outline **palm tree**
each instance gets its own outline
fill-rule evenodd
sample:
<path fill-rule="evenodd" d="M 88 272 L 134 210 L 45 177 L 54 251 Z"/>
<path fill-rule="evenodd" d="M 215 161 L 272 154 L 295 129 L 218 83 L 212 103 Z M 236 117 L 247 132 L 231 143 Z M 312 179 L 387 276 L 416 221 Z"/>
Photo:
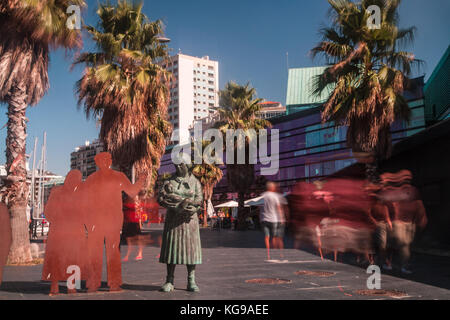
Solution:
<path fill-rule="evenodd" d="M 5 186 L 1 191 L 2 201 L 7 202 L 10 211 L 13 240 L 9 258 L 10 263 L 30 262 L 31 258 L 27 216 L 26 211 L 28 192 L 26 164 L 26 126 L 27 122 L 26 111 L 28 105 L 36 105 L 47 91 L 49 87 L 48 73 L 49 53 L 50 49 L 61 48 L 71 49 L 81 46 L 81 35 L 79 30 L 66 27 L 68 16 L 65 12 L 70 5 L 77 5 L 81 8 L 85 6 L 85 2 L 80 0 L 39 1 L 31 0 L 5 0 L 0 2 L 0 29 L 2 33 L 0 40 L 0 102 L 8 105 L 8 116 L 6 146 L 6 160 L 7 176 Z"/>
<path fill-rule="evenodd" d="M 271 126 L 270 122 L 266 120 L 258 118 L 257 113 L 261 109 L 260 102 L 263 100 L 255 98 L 256 90 L 248 84 L 242 86 L 233 82 L 228 82 L 224 90 L 220 91 L 220 104 L 221 108 L 218 109 L 220 118 L 216 126 L 224 135 L 229 128 L 234 130 L 241 129 L 246 133 L 252 128 L 257 134 L 260 130 Z M 254 165 L 250 164 L 249 157 L 248 146 L 250 142 L 250 138 L 248 135 L 245 142 L 246 146 L 245 164 L 226 164 L 227 172 L 227 181 L 233 190 L 238 193 L 239 203 L 238 212 L 237 229 L 242 230 L 246 228 L 244 207 L 245 195 L 250 189 L 255 179 L 254 169 Z M 237 151 L 237 144 L 234 145 L 235 159 Z"/>
<path fill-rule="evenodd" d="M 421 61 L 416 59 L 412 53 L 400 50 L 401 46 L 409 43 L 414 39 L 415 27 L 403 29 L 398 27 L 398 7 L 401 0 L 363 0 L 358 3 L 347 0 L 328 0 L 331 6 L 330 15 L 333 25 L 319 30 L 323 40 L 312 51 L 313 56 L 322 55 L 330 66 L 315 80 L 315 93 L 320 94 L 326 87 L 333 86 L 333 90 L 323 107 L 322 121 L 334 121 L 335 125 L 348 126 L 347 135 L 347 142 L 354 152 L 368 155 L 367 172 L 368 178 L 373 181 L 377 180 L 377 161 L 389 156 L 391 151 L 390 126 L 396 120 L 409 120 L 410 112 L 407 102 L 402 95 L 413 65 L 420 65 Z M 366 10 L 371 5 L 377 5 L 381 10 L 381 24 L 378 29 L 369 28 L 367 21 L 371 13 Z"/>
<path fill-rule="evenodd" d="M 137 177 L 142 176 L 146 179 L 146 188 L 149 193 L 153 193 L 153 187 L 156 180 L 161 157 L 165 150 L 167 138 L 171 132 L 171 127 L 167 119 L 167 109 L 169 101 L 169 87 L 170 74 L 161 67 L 159 63 L 168 57 L 167 46 L 157 40 L 164 34 L 161 20 L 151 21 L 142 13 L 142 5 L 119 0 L 117 6 L 112 6 L 108 3 L 99 5 L 97 13 L 99 17 L 99 27 L 86 26 L 87 30 L 97 44 L 98 52 L 82 53 L 73 64 L 84 63 L 86 66 L 83 77 L 76 83 L 76 89 L 79 99 L 79 106 L 83 105 L 87 117 L 92 115 L 101 119 L 100 138 L 112 156 L 113 164 L 125 172 L 134 167 Z"/>
<path fill-rule="evenodd" d="M 207 209 L 208 203 L 211 199 L 213 194 L 213 190 L 215 186 L 219 183 L 223 176 L 223 173 L 219 166 L 214 163 L 210 164 L 202 160 L 202 164 L 195 164 L 192 170 L 193 174 L 198 178 L 202 186 L 203 197 L 204 203 L 203 222 L 203 226 L 206 227 L 207 225 Z M 202 142 L 202 151 L 212 142 L 204 140 Z M 215 157 L 215 153 L 210 156 Z"/>

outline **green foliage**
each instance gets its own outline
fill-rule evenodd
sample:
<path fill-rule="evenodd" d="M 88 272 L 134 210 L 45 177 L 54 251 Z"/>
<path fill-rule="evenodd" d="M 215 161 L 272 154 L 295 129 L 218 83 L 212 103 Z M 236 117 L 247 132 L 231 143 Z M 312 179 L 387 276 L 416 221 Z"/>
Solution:
<path fill-rule="evenodd" d="M 161 67 L 160 63 L 168 58 L 168 47 L 157 39 L 164 34 L 161 20 L 151 21 L 142 13 L 142 4 L 128 1 L 119 1 L 115 7 L 108 2 L 99 5 L 97 12 L 99 19 L 98 27 L 89 26 L 85 27 L 95 42 L 98 51 L 81 53 L 73 64 L 85 64 L 86 68 L 83 77 L 75 84 L 80 106 L 84 106 L 85 113 L 88 117 L 92 115 L 101 119 L 100 137 L 107 149 L 112 155 L 114 163 L 125 170 L 134 166 L 138 176 L 143 175 L 147 178 L 147 190 L 151 190 L 157 177 L 157 171 L 160 165 L 160 159 L 165 150 L 166 140 L 170 135 L 172 129 L 167 119 L 167 109 L 169 101 L 169 89 L 171 74 Z"/>
<path fill-rule="evenodd" d="M 242 129 L 245 133 L 252 129 L 257 133 L 262 129 L 272 126 L 270 122 L 266 120 L 257 118 L 257 113 L 261 107 L 260 105 L 261 99 L 255 98 L 256 92 L 248 83 L 244 86 L 232 82 L 228 82 L 224 90 L 220 91 L 220 103 L 221 107 L 219 110 L 220 119 L 215 125 L 224 135 L 228 129 Z M 248 145 L 250 141 L 255 136 L 249 135 L 245 139 L 246 147 L 245 164 L 227 164 L 227 181 L 232 190 L 238 193 L 239 199 L 238 224 L 238 229 L 245 229 L 244 204 L 244 199 L 245 193 L 248 193 L 255 179 L 254 169 L 254 165 L 249 163 L 249 150 Z M 237 144 L 234 144 L 235 152 L 237 151 Z"/>
<path fill-rule="evenodd" d="M 220 130 L 225 133 L 227 129 L 241 129 L 246 130 L 253 129 L 257 132 L 259 130 L 270 126 L 270 122 L 266 120 L 257 118 L 257 112 L 261 110 L 260 102 L 263 100 L 255 98 L 256 90 L 247 83 L 244 87 L 232 81 L 225 86 L 225 89 L 220 92 L 220 106 L 219 110 L 220 119 L 216 126 Z"/>
<path fill-rule="evenodd" d="M 379 157 L 389 156 L 391 147 L 390 126 L 396 120 L 409 120 L 410 112 L 407 102 L 402 95 L 413 67 L 420 66 L 422 62 L 416 59 L 412 53 L 400 50 L 400 47 L 408 44 L 414 40 L 415 27 L 402 29 L 398 27 L 398 7 L 401 0 L 364 0 L 358 3 L 348 0 L 329 0 L 332 26 L 320 29 L 322 40 L 312 51 L 313 57 L 322 56 L 330 66 L 314 81 L 315 94 L 320 94 L 328 85 L 333 85 L 334 89 L 325 103 L 322 115 L 323 121 L 334 121 L 336 125 L 348 126 L 347 141 L 354 151 L 361 151 L 371 153 Z M 367 22 L 369 15 L 367 8 L 371 5 L 378 5 L 381 10 L 381 24 L 379 29 L 369 29 Z"/>
<path fill-rule="evenodd" d="M 204 200 L 210 200 L 212 196 L 214 187 L 219 183 L 223 176 L 223 172 L 218 165 L 213 163 L 209 164 L 202 160 L 202 164 L 194 164 L 192 172 L 199 180 L 202 186 Z M 202 142 L 202 151 L 212 142 L 204 140 Z M 216 155 L 212 154 L 213 158 Z"/>

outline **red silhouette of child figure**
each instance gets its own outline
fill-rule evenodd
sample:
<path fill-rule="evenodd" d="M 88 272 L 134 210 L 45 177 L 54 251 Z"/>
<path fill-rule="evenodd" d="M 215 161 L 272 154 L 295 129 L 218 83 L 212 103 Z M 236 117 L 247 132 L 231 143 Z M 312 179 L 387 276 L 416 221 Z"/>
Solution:
<path fill-rule="evenodd" d="M 108 285 L 111 291 L 120 291 L 122 283 L 121 260 L 119 247 L 120 241 L 120 235 L 123 224 L 122 197 L 122 191 L 134 198 L 144 186 L 144 181 L 141 177 L 134 186 L 123 173 L 109 169 L 112 163 L 111 154 L 104 152 L 96 155 L 94 160 L 99 170 L 89 176 L 86 180 L 82 187 L 86 201 L 83 206 L 88 210 L 87 219 L 88 241 L 90 266 L 87 284 L 88 292 L 93 292 L 97 291 L 101 284 L 103 257 L 103 249 L 106 244 L 107 273 Z"/>

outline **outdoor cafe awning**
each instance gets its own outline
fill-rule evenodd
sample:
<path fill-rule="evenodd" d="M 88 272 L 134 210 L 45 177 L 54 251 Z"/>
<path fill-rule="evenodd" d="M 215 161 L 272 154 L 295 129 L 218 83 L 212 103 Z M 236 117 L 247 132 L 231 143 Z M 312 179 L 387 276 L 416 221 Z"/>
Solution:
<path fill-rule="evenodd" d="M 263 206 L 264 204 L 264 200 L 262 196 L 257 197 L 252 199 L 250 199 L 244 202 L 246 207 L 257 206 Z"/>
<path fill-rule="evenodd" d="M 252 199 L 250 199 L 244 202 L 246 207 L 259 206 L 264 206 L 264 201 L 263 196 L 259 196 Z M 287 193 L 285 193 L 284 192 L 283 197 L 286 197 L 287 195 Z"/>
<path fill-rule="evenodd" d="M 220 204 L 221 205 L 216 205 L 215 208 L 222 208 L 226 207 L 230 208 L 234 207 L 238 207 L 238 202 L 233 200 L 234 201 L 230 201 Z"/>

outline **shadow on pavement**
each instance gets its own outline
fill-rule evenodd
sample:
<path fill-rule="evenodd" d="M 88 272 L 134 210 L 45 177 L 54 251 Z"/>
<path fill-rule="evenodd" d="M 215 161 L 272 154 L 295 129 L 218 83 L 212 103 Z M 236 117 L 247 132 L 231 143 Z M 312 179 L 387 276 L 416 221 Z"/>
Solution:
<path fill-rule="evenodd" d="M 15 293 L 30 294 L 42 294 L 49 293 L 50 289 L 50 283 L 43 282 L 39 281 L 4 281 L 0 287 L 0 291 L 7 292 Z M 64 292 L 65 288 L 66 287 L 60 286 L 61 292 Z"/>
<path fill-rule="evenodd" d="M 411 258 L 410 263 L 413 274 L 405 274 L 400 271 L 398 267 L 394 267 L 392 271 L 382 270 L 382 274 L 392 276 L 401 279 L 407 280 L 424 284 L 445 289 L 450 290 L 450 257 L 438 256 L 416 253 L 413 252 Z M 338 262 L 358 267 L 364 270 L 366 270 L 369 265 L 368 261 L 358 263 L 356 259 L 356 255 L 351 253 L 340 253 L 338 257 Z M 316 250 L 304 247 L 299 249 L 301 250 L 320 257 Z M 324 254 L 324 260 L 334 260 L 333 253 Z"/>
<path fill-rule="evenodd" d="M 124 284 L 120 287 L 125 290 L 138 291 L 159 291 L 160 287 L 161 288 L 160 286 L 148 285 L 142 285 L 128 284 Z"/>

